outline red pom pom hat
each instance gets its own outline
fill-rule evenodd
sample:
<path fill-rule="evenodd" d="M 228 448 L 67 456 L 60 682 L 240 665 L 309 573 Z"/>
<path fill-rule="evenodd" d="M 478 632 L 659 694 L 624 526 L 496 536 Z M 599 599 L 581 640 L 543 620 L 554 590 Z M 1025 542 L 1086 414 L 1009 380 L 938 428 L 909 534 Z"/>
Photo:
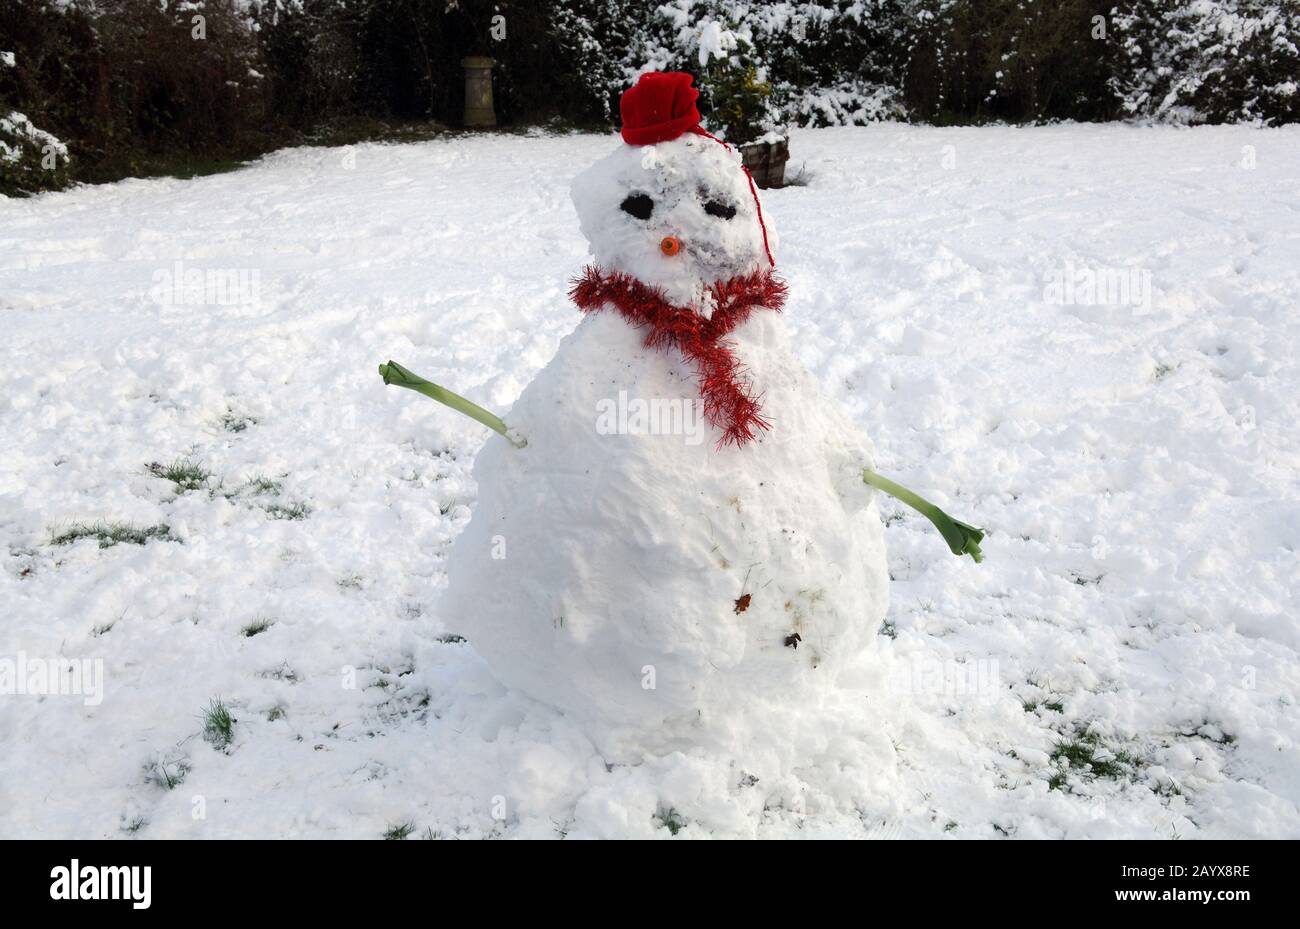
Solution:
<path fill-rule="evenodd" d="M 688 132 L 703 136 L 726 146 L 727 144 L 701 128 L 699 124 L 701 119 L 696 103 L 699 93 L 692 85 L 693 77 L 685 72 L 647 72 L 620 97 L 620 111 L 622 119 L 621 135 L 626 143 L 632 145 L 649 145 L 672 140 Z M 747 169 L 742 165 L 755 203 L 766 255 L 771 266 L 775 266 L 755 184 Z"/>
<path fill-rule="evenodd" d="M 636 84 L 624 92 L 620 100 L 620 111 L 622 119 L 622 136 L 625 142 L 634 145 L 648 145 L 670 140 L 699 125 L 701 118 L 695 103 L 700 93 L 692 86 L 693 76 L 682 72 L 651 72 L 642 75 Z"/>

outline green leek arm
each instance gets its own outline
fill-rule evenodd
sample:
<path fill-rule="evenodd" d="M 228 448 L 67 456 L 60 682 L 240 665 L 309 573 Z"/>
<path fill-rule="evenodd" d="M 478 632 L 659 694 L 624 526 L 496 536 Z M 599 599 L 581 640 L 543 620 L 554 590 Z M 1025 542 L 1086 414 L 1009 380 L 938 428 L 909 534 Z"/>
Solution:
<path fill-rule="evenodd" d="M 958 556 L 970 555 L 977 564 L 984 559 L 979 545 L 984 536 L 984 531 L 952 518 L 941 509 L 917 494 L 869 469 L 864 469 L 863 476 L 864 482 L 885 492 L 920 512 L 938 529 L 953 554 Z"/>
<path fill-rule="evenodd" d="M 380 364 L 378 370 L 385 384 L 405 387 L 429 397 L 477 421 L 503 436 L 518 449 L 527 446 L 527 440 L 512 430 L 498 416 L 457 394 L 419 376 L 391 360 L 384 364 Z"/>

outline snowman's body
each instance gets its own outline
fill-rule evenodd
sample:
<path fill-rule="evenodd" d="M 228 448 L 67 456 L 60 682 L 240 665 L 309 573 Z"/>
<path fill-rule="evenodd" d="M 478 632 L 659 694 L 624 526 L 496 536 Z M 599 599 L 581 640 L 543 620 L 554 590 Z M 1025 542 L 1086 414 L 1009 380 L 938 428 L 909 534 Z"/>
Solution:
<path fill-rule="evenodd" d="M 443 613 L 445 623 L 464 633 L 503 683 L 592 722 L 666 733 L 795 701 L 807 702 L 834 685 L 838 670 L 872 646 L 885 613 L 888 584 L 881 523 L 861 473 L 871 462 L 871 446 L 852 423 L 821 396 L 817 383 L 798 361 L 778 313 L 760 308 L 727 336 L 772 428 L 745 444 L 719 446 L 719 430 L 701 419 L 697 371 L 678 351 L 645 346 L 646 332 L 609 307 L 588 314 L 517 401 L 506 419 L 529 443 L 520 450 L 495 437 L 487 441 L 474 467 L 480 495 L 473 518 L 451 554 Z M 597 266 L 658 287 L 674 304 L 709 306 L 701 296 L 709 283 L 767 268 L 769 259 L 754 198 L 736 155 L 712 139 L 689 135 L 655 145 L 622 147 L 574 182 L 574 199 Z M 631 196 L 653 201 L 648 219 L 627 211 Z M 681 240 L 680 253 L 666 256 L 658 246 L 666 234 Z"/>

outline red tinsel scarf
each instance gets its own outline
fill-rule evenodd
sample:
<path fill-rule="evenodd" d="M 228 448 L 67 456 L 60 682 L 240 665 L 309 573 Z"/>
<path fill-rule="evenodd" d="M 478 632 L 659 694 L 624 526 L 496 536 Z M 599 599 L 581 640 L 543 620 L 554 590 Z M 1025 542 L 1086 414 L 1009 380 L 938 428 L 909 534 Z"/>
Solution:
<path fill-rule="evenodd" d="M 760 415 L 761 401 L 743 379 L 743 368 L 724 336 L 746 320 L 756 307 L 780 312 L 786 298 L 787 286 L 768 269 L 714 283 L 709 289 L 716 307 L 708 319 L 690 306 L 680 307 L 669 303 L 661 289 L 647 285 L 624 273 L 606 274 L 589 265 L 580 277 L 573 279 L 570 297 L 583 312 L 594 312 L 611 303 L 630 324 L 651 328 L 644 341 L 647 347 L 664 350 L 673 347 L 696 366 L 706 419 L 723 433 L 718 446 L 729 444 L 741 446 L 756 437 L 756 430 L 768 430 L 771 424 Z"/>

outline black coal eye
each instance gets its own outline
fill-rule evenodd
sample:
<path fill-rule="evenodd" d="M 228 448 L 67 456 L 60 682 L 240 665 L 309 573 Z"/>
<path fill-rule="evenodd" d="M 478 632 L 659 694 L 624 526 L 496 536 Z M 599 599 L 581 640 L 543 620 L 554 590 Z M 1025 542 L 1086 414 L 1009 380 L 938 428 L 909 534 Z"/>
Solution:
<path fill-rule="evenodd" d="M 641 220 L 649 220 L 654 208 L 654 201 L 646 194 L 634 194 L 628 196 L 621 204 L 621 210 Z"/>
<path fill-rule="evenodd" d="M 724 204 L 715 200 L 710 200 L 705 203 L 704 208 L 707 214 L 727 220 L 731 220 L 736 215 L 736 208 L 732 206 Z"/>

